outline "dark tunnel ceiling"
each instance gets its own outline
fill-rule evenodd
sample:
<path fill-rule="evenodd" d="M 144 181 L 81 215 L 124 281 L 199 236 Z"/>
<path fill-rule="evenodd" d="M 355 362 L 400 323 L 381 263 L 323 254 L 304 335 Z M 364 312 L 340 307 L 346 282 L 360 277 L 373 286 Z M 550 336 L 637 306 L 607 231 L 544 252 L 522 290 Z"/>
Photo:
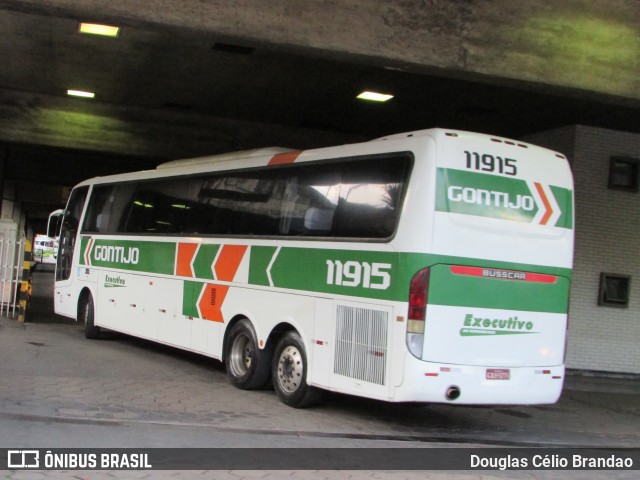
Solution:
<path fill-rule="evenodd" d="M 19 91 L 31 94 L 64 97 L 67 88 L 85 88 L 96 92 L 96 103 L 111 105 L 199 113 L 218 117 L 351 134 L 366 139 L 399 132 L 436 126 L 471 130 L 513 137 L 570 124 L 582 124 L 631 131 L 640 131 L 639 104 L 625 106 L 621 98 L 616 105 L 604 98 L 589 97 L 589 93 L 553 91 L 540 85 L 496 85 L 494 79 L 485 78 L 481 81 L 453 78 L 456 72 L 409 73 L 403 70 L 413 67 L 383 63 L 379 60 L 343 61 L 318 56 L 318 52 L 285 50 L 262 44 L 239 43 L 233 40 L 214 38 L 211 34 L 165 28 L 124 28 L 117 40 L 78 34 L 78 19 L 0 10 L 0 25 L 4 34 L 0 49 L 3 66 L 0 70 L 0 88 L 8 92 Z M 365 88 L 391 92 L 396 97 L 387 104 L 371 104 L 354 99 L 355 95 Z"/>
<path fill-rule="evenodd" d="M 364 140 L 390 134 L 436 126 L 489 133 L 513 138 L 566 125 L 579 124 L 640 133 L 640 107 L 630 100 L 597 97 L 586 92 L 562 91 L 539 85 L 507 83 L 485 78 L 472 80 L 450 72 L 409 72 L 397 65 L 386 66 L 321 57 L 315 53 L 279 49 L 266 45 L 242 44 L 192 32 L 124 29 L 119 39 L 91 38 L 77 33 L 77 19 L 61 18 L 0 11 L 0 20 L 5 36 L 0 45 L 0 56 L 4 64 L 0 71 L 0 89 L 6 93 L 17 92 L 37 96 L 59 97 L 63 101 L 78 101 L 65 96 L 66 89 L 76 85 L 96 91 L 95 105 L 112 105 L 122 108 L 150 109 L 183 114 L 192 113 L 226 119 L 322 131 Z M 71 186 L 82 178 L 152 167 L 164 158 L 125 158 L 120 155 L 49 148 L 43 145 L 6 144 L 8 165 L 4 172 L 7 178 L 22 165 L 29 169 L 38 169 L 37 158 L 48 158 L 48 169 L 69 159 L 63 175 L 39 175 L 40 181 Z M 396 98 L 385 104 L 367 103 L 354 98 L 364 88 L 391 92 Z M 295 148 L 309 148 L 302 139 L 300 144 L 284 145 Z M 38 172 L 21 170 L 26 178 L 33 178 Z M 89 113 L 94 105 L 88 100 L 84 107 Z M 246 144 L 237 149 L 265 146 Z"/>
<path fill-rule="evenodd" d="M 616 98 L 616 104 L 601 98 L 591 98 L 584 92 L 561 92 L 534 85 L 511 86 L 491 84 L 489 79 L 474 81 L 431 74 L 412 73 L 259 48 L 242 53 L 219 51 L 210 45 L 199 59 L 173 52 L 165 58 L 166 49 L 161 48 L 150 56 L 155 58 L 152 72 L 132 65 L 119 66 L 114 73 L 100 72 L 97 66 L 85 64 L 83 76 L 97 79 L 76 79 L 64 70 L 70 65 L 57 65 L 54 58 L 42 69 L 58 71 L 52 80 L 46 74 L 36 79 L 34 72 L 25 70 L 12 74 L 3 69 L 0 74 L 0 88 L 61 97 L 70 84 L 90 85 L 97 92 L 96 103 L 209 115 L 220 118 L 319 130 L 351 135 L 364 139 L 435 126 L 482 132 L 514 138 L 566 125 L 579 124 L 640 133 L 640 108 Z M 370 103 L 355 99 L 356 94 L 366 88 L 393 93 L 395 97 L 386 104 Z M 85 109 L 91 110 L 90 101 L 86 101 Z M 290 147 L 305 148 L 304 143 Z M 135 56 L 146 55 L 137 50 Z"/>

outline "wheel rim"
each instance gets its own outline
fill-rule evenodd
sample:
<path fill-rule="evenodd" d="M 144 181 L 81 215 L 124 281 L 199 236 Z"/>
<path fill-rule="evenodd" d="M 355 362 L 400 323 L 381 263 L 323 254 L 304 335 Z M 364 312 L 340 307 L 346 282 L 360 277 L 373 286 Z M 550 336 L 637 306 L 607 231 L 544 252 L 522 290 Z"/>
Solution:
<path fill-rule="evenodd" d="M 287 346 L 282 352 L 278 360 L 278 382 L 283 391 L 290 393 L 295 392 L 299 387 L 303 378 L 304 366 L 302 356 L 299 350 L 294 346 Z"/>
<path fill-rule="evenodd" d="M 237 336 L 234 341 L 231 349 L 230 358 L 230 364 L 234 373 L 238 376 L 246 375 L 249 370 L 250 370 L 254 354 L 254 347 L 249 337 L 244 333 Z"/>

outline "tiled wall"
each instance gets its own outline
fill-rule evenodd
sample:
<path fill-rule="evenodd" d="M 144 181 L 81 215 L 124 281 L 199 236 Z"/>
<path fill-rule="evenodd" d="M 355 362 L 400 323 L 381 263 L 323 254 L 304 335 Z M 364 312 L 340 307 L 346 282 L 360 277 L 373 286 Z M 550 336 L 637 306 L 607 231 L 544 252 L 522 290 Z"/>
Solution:
<path fill-rule="evenodd" d="M 574 278 L 571 294 L 567 368 L 614 372 L 640 373 L 640 193 L 607 189 L 610 156 L 622 156 L 640 159 L 640 135 L 584 126 L 571 126 L 526 137 L 523 140 L 560 151 L 570 158 L 575 180 L 576 219 L 576 236 L 574 266 Z M 601 272 L 631 275 L 630 301 L 628 309 L 597 306 L 600 276 Z"/>

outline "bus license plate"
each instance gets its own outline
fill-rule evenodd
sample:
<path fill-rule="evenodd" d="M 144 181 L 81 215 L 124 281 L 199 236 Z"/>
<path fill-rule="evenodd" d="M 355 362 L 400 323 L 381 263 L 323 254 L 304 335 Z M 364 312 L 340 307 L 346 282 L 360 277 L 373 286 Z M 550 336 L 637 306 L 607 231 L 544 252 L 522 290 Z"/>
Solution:
<path fill-rule="evenodd" d="M 510 380 L 510 369 L 486 369 L 486 380 Z"/>

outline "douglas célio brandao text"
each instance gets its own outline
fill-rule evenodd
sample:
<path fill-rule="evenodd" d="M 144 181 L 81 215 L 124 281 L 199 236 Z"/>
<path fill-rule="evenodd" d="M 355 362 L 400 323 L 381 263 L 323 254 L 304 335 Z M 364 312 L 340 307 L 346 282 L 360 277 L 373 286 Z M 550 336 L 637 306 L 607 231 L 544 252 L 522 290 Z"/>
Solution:
<path fill-rule="evenodd" d="M 585 469 L 589 470 L 620 469 L 634 469 L 634 463 L 633 458 L 611 453 L 597 455 L 576 453 L 562 454 L 537 454 L 533 450 L 530 454 L 522 455 L 498 455 L 494 456 L 473 454 L 470 455 L 470 469 L 506 470 L 515 469 Z"/>

